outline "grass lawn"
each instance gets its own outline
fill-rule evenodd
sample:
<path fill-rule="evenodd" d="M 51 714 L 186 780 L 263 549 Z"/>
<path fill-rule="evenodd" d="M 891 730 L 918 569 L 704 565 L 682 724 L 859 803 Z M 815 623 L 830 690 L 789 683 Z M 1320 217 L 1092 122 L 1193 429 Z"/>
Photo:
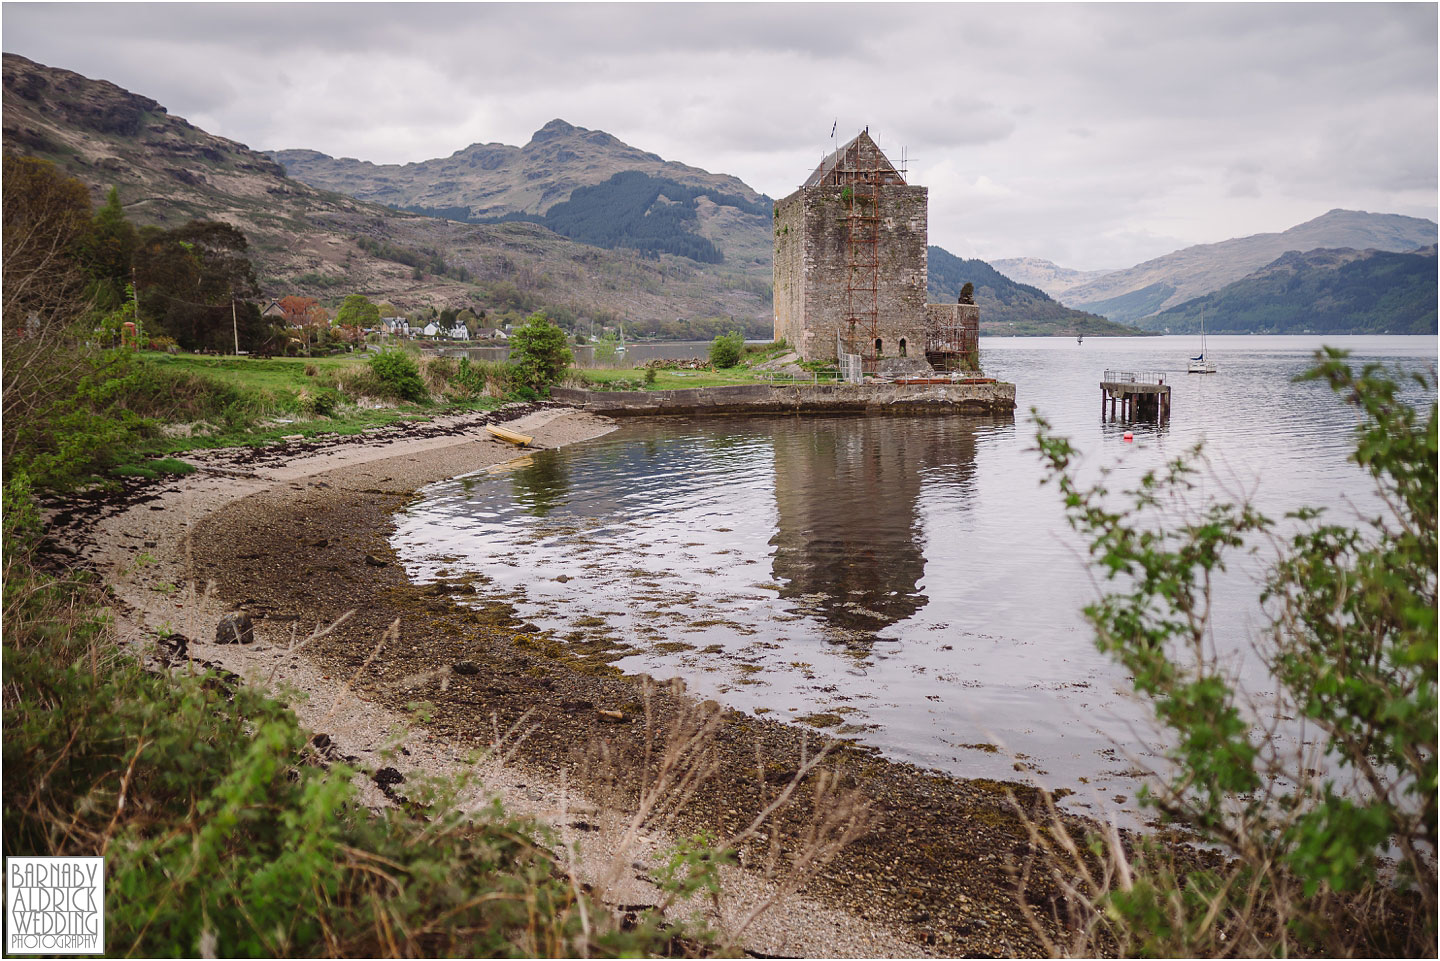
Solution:
<path fill-rule="evenodd" d="M 364 365 L 372 354 L 359 351 L 351 354 L 311 358 L 254 358 L 144 352 L 145 361 L 163 369 L 191 374 L 253 392 L 265 414 L 215 428 L 197 436 L 150 437 L 139 445 L 132 459 L 116 472 L 150 475 L 154 472 L 181 473 L 181 469 L 166 469 L 177 463 L 149 459 L 196 450 L 242 445 L 261 447 L 298 435 L 308 438 L 324 435 L 349 435 L 403 421 L 425 421 L 436 415 L 464 410 L 489 410 L 503 405 L 503 399 L 481 398 L 463 403 L 365 408 L 348 405 L 331 417 L 302 414 L 296 402 L 301 392 L 333 385 L 335 373 Z M 307 375 L 306 366 L 313 366 L 317 374 Z"/>
<path fill-rule="evenodd" d="M 601 388 L 644 390 L 661 390 L 772 383 L 810 382 L 811 375 L 793 379 L 782 377 L 766 376 L 752 368 L 789 351 L 788 346 L 766 345 L 747 345 L 740 367 L 716 370 L 655 370 L 655 381 L 649 385 L 644 382 L 647 372 L 644 368 L 617 369 L 611 368 L 577 368 L 578 373 L 590 384 Z M 819 375 L 820 380 L 834 382 L 837 376 L 833 369 Z"/>
<path fill-rule="evenodd" d="M 255 358 L 143 352 L 147 361 L 163 368 L 194 373 L 242 387 L 270 392 L 277 397 L 288 395 L 291 399 L 301 390 L 314 385 L 316 378 L 305 374 L 307 365 L 312 365 L 321 376 L 364 364 L 371 354 L 362 352 L 330 357 L 304 358 Z"/>
<path fill-rule="evenodd" d="M 588 383 L 599 386 L 614 385 L 618 382 L 629 385 L 626 389 L 638 389 L 659 390 L 707 387 L 755 383 L 759 380 L 751 371 L 741 368 L 722 370 L 679 371 L 657 370 L 654 384 L 644 384 L 646 371 L 639 369 L 613 369 L 585 368 L 578 371 Z"/>

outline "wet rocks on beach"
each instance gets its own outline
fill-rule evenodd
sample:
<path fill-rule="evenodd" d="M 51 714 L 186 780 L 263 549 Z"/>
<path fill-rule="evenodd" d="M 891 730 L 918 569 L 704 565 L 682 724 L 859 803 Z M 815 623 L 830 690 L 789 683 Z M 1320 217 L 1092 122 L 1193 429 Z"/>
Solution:
<path fill-rule="evenodd" d="M 243 612 L 232 612 L 223 615 L 217 625 L 215 643 L 220 644 L 250 644 L 254 642 L 253 624 L 250 616 Z"/>

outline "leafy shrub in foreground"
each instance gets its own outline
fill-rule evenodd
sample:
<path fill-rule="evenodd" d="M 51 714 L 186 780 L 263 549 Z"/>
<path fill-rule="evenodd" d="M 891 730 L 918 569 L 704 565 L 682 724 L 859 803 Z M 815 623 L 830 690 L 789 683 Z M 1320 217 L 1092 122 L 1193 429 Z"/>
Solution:
<path fill-rule="evenodd" d="M 38 532 L 26 483 L 17 476 L 5 488 L 4 666 L 3 855 L 98 855 L 107 859 L 107 952 L 143 956 L 652 956 L 664 953 L 669 936 L 649 914 L 632 930 L 621 930 L 603 906 L 588 903 L 537 838 L 535 826 L 506 816 L 497 806 L 472 813 L 455 801 L 461 784 L 406 784 L 416 812 L 392 808 L 373 814 L 359 801 L 349 767 L 319 758 L 288 708 L 244 686 L 233 686 L 211 673 L 152 673 L 118 650 L 96 610 L 93 584 L 45 579 L 26 566 Z"/>
<path fill-rule="evenodd" d="M 1424 414 L 1400 400 L 1398 384 L 1376 364 L 1355 375 L 1339 351 L 1327 350 L 1305 379 L 1323 379 L 1362 415 L 1353 460 L 1375 477 L 1387 512 L 1356 527 L 1324 521 L 1321 511 L 1303 507 L 1290 514 L 1301 530 L 1283 542 L 1271 521 L 1247 503 L 1186 504 L 1196 468 L 1184 458 L 1144 477 L 1126 505 L 1113 509 L 1104 487 L 1080 488 L 1070 467 L 1076 451 L 1037 416 L 1039 446 L 1065 501 L 1070 524 L 1090 540 L 1092 557 L 1116 587 L 1084 610 L 1100 647 L 1122 663 L 1173 737 L 1171 776 L 1141 798 L 1233 858 L 1224 870 L 1184 874 L 1150 852 L 1140 855 L 1141 870 L 1116 870 L 1116 887 L 1096 892 L 1088 924 L 1100 925 L 1106 942 L 1128 952 L 1201 956 L 1213 952 L 1413 953 L 1433 950 L 1436 927 L 1437 558 L 1436 403 Z M 1209 634 L 1211 581 L 1228 553 L 1267 537 L 1282 548 L 1260 598 L 1272 620 L 1254 646 L 1269 670 L 1276 694 L 1259 718 Z M 1324 751 L 1324 770 L 1314 770 L 1305 749 L 1272 736 L 1271 712 L 1302 718 Z M 1183 509 L 1183 525 L 1157 528 L 1148 519 L 1169 508 Z M 1380 862 L 1391 848 L 1400 855 L 1396 878 L 1387 881 Z M 1435 384 L 1416 378 L 1432 398 Z M 1107 856 L 1121 859 L 1116 842 Z"/>

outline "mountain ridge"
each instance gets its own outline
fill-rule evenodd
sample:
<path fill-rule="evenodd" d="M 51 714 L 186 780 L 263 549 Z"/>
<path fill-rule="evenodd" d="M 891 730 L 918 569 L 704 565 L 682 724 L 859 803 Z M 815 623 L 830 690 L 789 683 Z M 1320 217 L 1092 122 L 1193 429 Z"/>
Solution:
<path fill-rule="evenodd" d="M 1063 267 L 1043 258 L 1015 257 L 988 261 L 992 266 L 1006 276 L 1020 283 L 1035 287 L 1055 299 L 1060 299 L 1064 293 L 1074 287 L 1114 272 L 1114 269 L 1084 270 Z"/>
<path fill-rule="evenodd" d="M 4 150 L 44 158 L 87 185 L 97 203 L 112 186 L 118 187 L 128 217 L 138 225 L 178 226 L 192 219 L 223 220 L 245 231 L 265 295 L 304 294 L 332 300 L 338 291 L 363 293 L 405 309 L 422 306 L 493 306 L 496 300 L 568 310 L 651 320 L 724 316 L 769 323 L 768 260 L 762 281 L 727 267 L 710 268 L 668 255 L 643 256 L 627 251 L 609 251 L 573 241 L 533 224 L 468 225 L 409 213 L 310 186 L 285 174 L 282 165 L 244 145 L 208 133 L 171 114 L 157 101 L 112 84 L 6 52 L 3 56 Z"/>
<path fill-rule="evenodd" d="M 400 164 L 378 164 L 353 158 L 334 158 L 319 151 L 297 148 L 265 151 L 266 155 L 281 164 L 289 175 L 311 185 L 395 207 L 469 208 L 471 218 L 482 219 L 514 214 L 543 214 L 552 206 L 567 199 L 576 187 L 599 185 L 616 173 L 635 170 L 690 186 L 707 187 L 756 202 L 767 198 L 732 175 L 716 174 L 636 148 L 603 131 L 580 127 L 557 118 L 540 127 L 525 145 L 513 146 L 495 142 L 470 144 L 446 157 Z"/>
<path fill-rule="evenodd" d="M 1066 307 L 1037 287 L 1017 282 L 982 260 L 961 258 L 935 245 L 928 246 L 928 280 L 927 293 L 932 302 L 953 302 L 960 294 L 966 281 L 973 284 L 975 301 L 980 307 L 981 333 L 1004 336 L 1030 336 L 1046 326 L 1050 335 L 1132 336 L 1139 333 L 1136 329 L 1119 324 L 1102 317 Z"/>
<path fill-rule="evenodd" d="M 1207 330 L 1216 333 L 1433 334 L 1437 332 L 1437 291 L 1440 287 L 1435 244 L 1409 252 L 1346 248 L 1319 248 L 1306 251 L 1288 251 L 1268 265 L 1227 286 L 1139 321 L 1146 329 L 1179 333 L 1197 331 L 1202 310 Z"/>
<path fill-rule="evenodd" d="M 1281 232 L 1255 234 L 1210 244 L 1193 245 L 1068 288 L 1060 300 L 1068 306 L 1092 311 L 1118 321 L 1134 321 L 1218 289 L 1265 266 L 1287 251 L 1348 247 L 1402 252 L 1435 243 L 1437 227 L 1434 221 L 1395 214 L 1379 214 L 1335 208 L 1326 213 Z"/>

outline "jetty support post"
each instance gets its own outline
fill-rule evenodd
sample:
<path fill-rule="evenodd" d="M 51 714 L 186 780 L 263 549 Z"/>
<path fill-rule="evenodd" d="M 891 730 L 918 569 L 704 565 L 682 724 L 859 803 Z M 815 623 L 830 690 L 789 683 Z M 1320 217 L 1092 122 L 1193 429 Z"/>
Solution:
<path fill-rule="evenodd" d="M 1102 397 L 1102 420 L 1105 420 L 1105 402 L 1109 399 L 1109 420 L 1119 419 L 1127 423 L 1143 420 L 1168 423 L 1171 411 L 1171 387 L 1165 383 L 1165 373 L 1152 371 L 1142 372 L 1107 370 L 1101 383 Z"/>

